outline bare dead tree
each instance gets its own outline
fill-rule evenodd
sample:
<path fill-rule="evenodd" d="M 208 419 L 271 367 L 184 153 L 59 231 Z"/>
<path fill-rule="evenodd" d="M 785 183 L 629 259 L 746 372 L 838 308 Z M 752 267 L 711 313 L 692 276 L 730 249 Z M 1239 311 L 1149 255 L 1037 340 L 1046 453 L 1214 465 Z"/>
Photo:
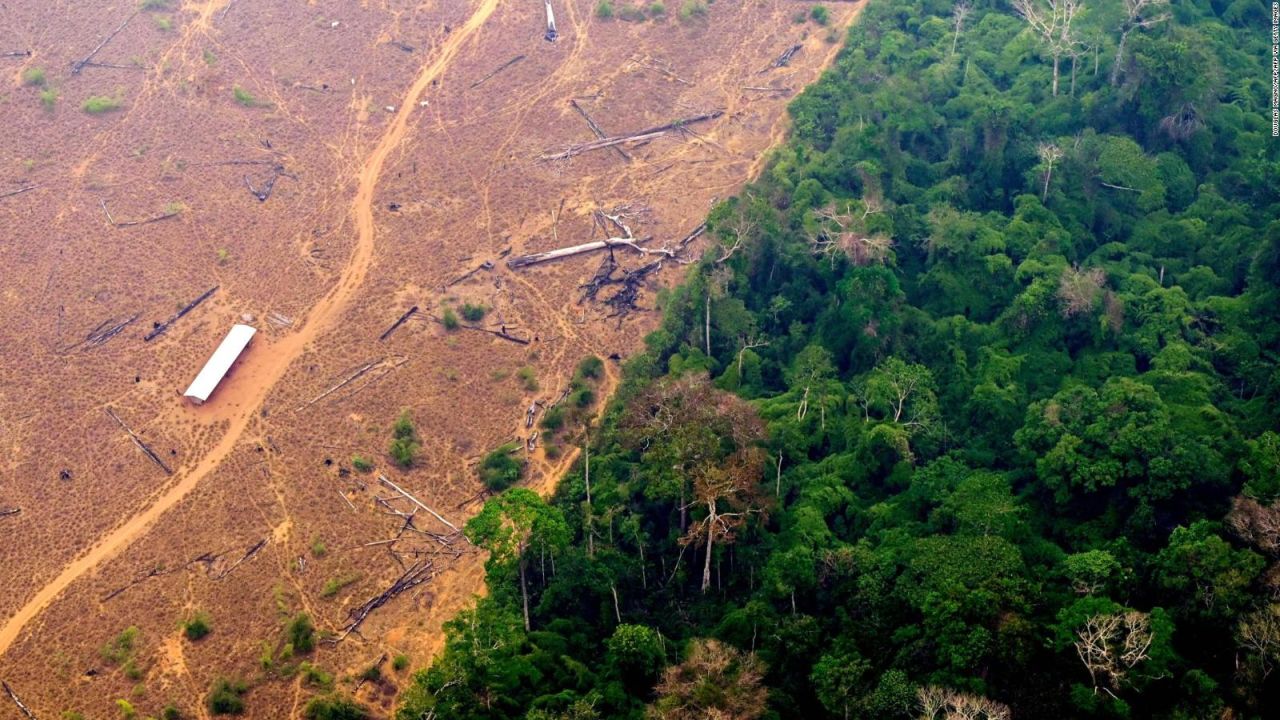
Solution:
<path fill-rule="evenodd" d="M 1112 86 L 1118 85 L 1124 60 L 1124 55 L 1128 38 L 1135 31 L 1148 29 L 1169 20 L 1171 16 L 1167 10 L 1170 0 L 1124 0 L 1126 14 L 1118 29 L 1120 36 L 1117 47 L 1117 51 L 1110 80 Z"/>
<path fill-rule="evenodd" d="M 1052 94 L 1055 98 L 1059 93 L 1060 64 L 1063 56 L 1067 54 L 1077 42 L 1072 32 L 1072 23 L 1085 4 L 1083 0 L 1011 0 L 1015 10 L 1039 37 L 1052 61 Z"/>
<path fill-rule="evenodd" d="M 1233 499 L 1231 510 L 1225 518 L 1225 525 L 1237 538 L 1273 558 L 1280 557 L 1280 503 L 1264 505 L 1250 498 L 1239 496 Z"/>
<path fill-rule="evenodd" d="M 1093 268 L 1083 271 L 1077 268 L 1066 268 L 1060 279 L 1057 295 L 1062 307 L 1061 311 L 1064 317 L 1071 317 L 1079 314 L 1091 312 L 1096 306 L 1102 295 L 1106 279 L 1105 271 L 1100 268 Z"/>
<path fill-rule="evenodd" d="M 921 688 L 917 691 L 917 698 L 920 720 L 1008 720 L 1012 717 L 1010 709 L 1006 705 L 981 696 L 958 692 L 944 687 L 929 685 Z"/>
<path fill-rule="evenodd" d="M 1047 142 L 1040 142 L 1037 147 L 1037 153 L 1042 163 L 1045 167 L 1043 190 L 1042 191 L 1042 203 L 1047 201 L 1047 193 L 1050 186 L 1053 171 L 1056 164 L 1063 156 L 1063 152 L 1060 147 L 1053 143 Z"/>
<path fill-rule="evenodd" d="M 1148 614 L 1136 611 L 1129 611 L 1094 615 L 1088 618 L 1076 632 L 1075 648 L 1080 659 L 1089 673 L 1096 692 L 1105 683 L 1112 690 L 1118 690 L 1129 671 L 1148 658 L 1148 651 L 1153 640 Z"/>
<path fill-rule="evenodd" d="M 1246 615 L 1237 625 L 1236 634 L 1239 647 L 1252 655 L 1264 681 L 1280 662 L 1280 604 L 1273 604 L 1267 607 Z"/>
<path fill-rule="evenodd" d="M 856 213 L 851 205 L 840 211 L 834 204 L 815 211 L 815 216 L 821 221 L 821 230 L 810 238 L 814 255 L 828 257 L 833 264 L 837 256 L 844 255 L 856 266 L 863 266 L 874 263 L 885 263 L 893 246 L 892 237 L 879 233 L 869 233 L 865 230 L 869 216 L 883 212 L 880 203 L 872 198 L 863 198 L 861 214 Z"/>

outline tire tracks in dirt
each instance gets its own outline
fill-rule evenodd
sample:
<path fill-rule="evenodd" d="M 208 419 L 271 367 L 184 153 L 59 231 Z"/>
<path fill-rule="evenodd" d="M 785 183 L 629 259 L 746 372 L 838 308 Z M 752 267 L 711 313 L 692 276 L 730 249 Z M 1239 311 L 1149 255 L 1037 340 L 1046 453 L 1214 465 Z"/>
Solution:
<path fill-rule="evenodd" d="M 363 282 L 372 263 L 376 231 L 373 214 L 373 197 L 379 176 L 389 155 L 404 140 L 411 114 L 430 83 L 445 72 L 461 47 L 481 28 L 497 7 L 500 0 L 481 0 L 470 18 L 443 43 L 434 58 L 423 67 L 403 98 L 396 115 L 360 170 L 352 214 L 358 236 L 352 254 L 335 286 L 313 307 L 296 332 L 262 348 L 247 360 L 239 373 L 251 382 L 239 382 L 240 397 L 222 397 L 221 407 L 228 408 L 230 417 L 210 417 L 229 420 L 229 426 L 215 446 L 201 458 L 179 471 L 176 481 L 158 491 L 151 503 L 130 516 L 63 568 L 55 578 L 36 591 L 18 611 L 0 626 L 0 656 L 18 639 L 23 629 L 57 599 L 71 584 L 120 552 L 145 532 L 159 518 L 187 496 L 235 450 L 240 439 L 268 395 L 296 359 L 338 319 Z"/>

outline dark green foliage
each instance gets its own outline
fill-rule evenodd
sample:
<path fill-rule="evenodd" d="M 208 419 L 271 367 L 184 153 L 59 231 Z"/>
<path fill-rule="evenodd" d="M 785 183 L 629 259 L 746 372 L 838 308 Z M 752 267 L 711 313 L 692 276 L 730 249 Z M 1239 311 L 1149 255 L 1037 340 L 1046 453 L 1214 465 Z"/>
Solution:
<path fill-rule="evenodd" d="M 513 448 L 506 446 L 497 449 L 485 456 L 479 467 L 480 478 L 487 489 L 496 492 L 504 490 L 519 481 L 522 464 L 511 455 Z"/>
<path fill-rule="evenodd" d="M 240 680 L 232 680 L 224 678 L 220 678 L 214 682 L 207 700 L 207 705 L 212 715 L 238 715 L 243 713 L 245 706 L 243 698 L 248 689 L 247 684 Z"/>
<path fill-rule="evenodd" d="M 1169 20 L 1135 29 L 1117 54 L 1123 3 L 1091 3 L 1074 28 L 1099 54 L 1062 62 L 1058 95 L 1051 90 L 1051 58 L 1007 3 L 977 2 L 957 36 L 950 1 L 870 2 L 831 72 L 792 103 L 793 136 L 749 191 L 712 209 L 708 235 L 721 242 L 750 227 L 738 252 L 719 264 L 716 251 L 662 298 L 663 323 L 624 369 L 616 399 L 589 438 L 590 472 L 582 461 L 561 482 L 548 510 L 524 494 L 495 497 L 467 533 L 491 552 L 487 596 L 448 625 L 445 652 L 405 693 L 399 718 L 640 718 L 678 706 L 701 675 L 687 672 L 685 648 L 713 639 L 762 661 L 770 718 L 917 718 L 920 691 L 1029 718 L 1263 718 L 1280 704 L 1280 535 L 1280 145 L 1270 138 L 1270 98 L 1257 59 L 1269 57 L 1265 6 L 1251 2 L 1173 2 Z M 768 456 L 735 495 L 705 498 L 734 477 L 732 403 L 715 394 L 664 392 L 708 375 L 714 387 L 748 400 L 768 439 L 743 441 Z M 597 391 L 583 361 L 559 417 L 543 416 L 544 429 L 563 433 Z M 744 507 L 754 510 L 708 555 L 703 532 Z M 686 1 L 679 16 L 688 21 L 708 8 Z M 1100 650 L 1095 667 L 1081 661 L 1090 641 Z M 694 698 L 687 707 L 713 707 L 717 698 Z"/>
<path fill-rule="evenodd" d="M 184 634 L 188 640 L 197 641 L 208 635 L 212 629 L 209 617 L 206 613 L 201 612 L 197 612 L 193 617 L 186 621 L 184 621 L 182 626 Z"/>
<path fill-rule="evenodd" d="M 467 303 L 460 308 L 461 317 L 468 322 L 473 323 L 477 323 L 483 319 L 487 311 L 485 306 Z"/>
<path fill-rule="evenodd" d="M 304 613 L 298 613 L 288 624 L 286 628 L 286 640 L 296 653 L 303 654 L 310 653 L 315 648 L 315 627 L 308 615 Z"/>
<path fill-rule="evenodd" d="M 351 460 L 353 468 L 359 472 L 366 473 L 372 471 L 375 466 L 372 460 L 366 457 L 359 455 L 353 455 L 352 460 Z"/>
<path fill-rule="evenodd" d="M 392 667 L 394 671 L 399 672 L 408 668 L 410 661 L 409 656 L 402 654 L 397 654 L 392 661 Z"/>
<path fill-rule="evenodd" d="M 161 720 L 181 720 L 182 716 L 180 711 L 174 704 L 169 704 L 161 710 Z"/>
<path fill-rule="evenodd" d="M 304 708 L 304 717 L 308 720 L 363 720 L 368 717 L 366 708 L 349 698 L 335 695 L 330 697 L 314 698 Z"/>
<path fill-rule="evenodd" d="M 455 311 L 449 307 L 445 307 L 442 312 L 441 323 L 446 330 L 451 331 L 458 329 L 460 326 L 460 321 Z"/>
<path fill-rule="evenodd" d="M 412 422 L 406 410 L 397 419 L 393 426 L 393 438 L 389 448 L 389 453 L 397 464 L 403 468 L 408 468 L 413 465 L 416 455 L 421 445 Z"/>

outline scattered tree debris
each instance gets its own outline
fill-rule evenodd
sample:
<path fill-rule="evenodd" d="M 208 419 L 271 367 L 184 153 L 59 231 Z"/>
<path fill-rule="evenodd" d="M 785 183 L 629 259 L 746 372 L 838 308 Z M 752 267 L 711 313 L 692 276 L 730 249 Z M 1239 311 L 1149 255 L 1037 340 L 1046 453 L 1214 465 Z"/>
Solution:
<path fill-rule="evenodd" d="M 74 75 L 79 74 L 83 68 L 91 62 L 94 56 L 128 25 L 131 20 L 138 14 L 139 10 L 135 9 L 118 27 L 109 34 L 86 56 L 82 59 L 73 63 L 71 73 Z"/>
<path fill-rule="evenodd" d="M 599 139 L 592 142 L 572 145 L 560 152 L 544 154 L 539 157 L 540 160 L 556 160 L 570 158 L 589 151 L 610 147 L 624 143 L 651 140 L 662 136 L 672 131 L 685 131 L 689 125 L 717 118 L 724 114 L 722 110 L 716 110 L 711 112 L 699 114 L 626 135 Z"/>
<path fill-rule="evenodd" d="M 277 312 L 269 312 L 266 317 L 267 322 L 281 329 L 285 329 L 292 326 L 294 320 Z"/>
<path fill-rule="evenodd" d="M 416 49 L 415 47 L 400 41 L 390 39 L 389 44 L 397 48 L 406 53 L 413 53 Z"/>
<path fill-rule="evenodd" d="M 770 69 L 775 69 L 785 67 L 802 48 L 802 44 L 794 44 L 788 48 L 769 66 L 771 67 L 762 72 L 766 72 Z"/>
<path fill-rule="evenodd" d="M 367 672 L 362 674 L 359 681 L 353 690 L 353 693 L 358 693 L 360 689 L 370 678 L 370 673 Z M 385 651 L 371 667 L 372 668 L 381 668 L 385 663 L 388 658 L 388 655 Z M 375 674 L 373 677 L 377 677 Z"/>
<path fill-rule="evenodd" d="M 763 86 L 752 86 L 744 85 L 740 87 L 745 90 L 770 93 L 791 93 L 793 88 L 785 86 L 781 87 Z"/>
<path fill-rule="evenodd" d="M 106 414 L 114 420 L 129 436 L 134 443 L 149 459 L 163 470 L 168 475 L 172 475 L 173 471 L 144 441 L 125 424 L 111 408 L 107 407 L 105 410 Z"/>
<path fill-rule="evenodd" d="M 102 598 L 101 602 L 106 602 L 149 579 L 173 573 L 198 563 L 205 565 L 207 571 L 223 553 L 217 554 L 206 552 L 180 565 L 167 569 L 160 567 L 153 568 L 122 587 L 112 591 Z"/>
<path fill-rule="evenodd" d="M 19 189 L 0 194 L 0 199 L 18 195 L 40 187 L 38 184 L 32 184 Z"/>
<path fill-rule="evenodd" d="M 144 71 L 151 69 L 147 66 L 139 64 L 118 64 L 114 63 L 86 62 L 82 67 L 92 67 L 113 69 L 136 70 Z"/>
<path fill-rule="evenodd" d="M 379 337 L 379 341 L 384 341 L 398 328 L 411 317 L 419 311 L 419 306 L 415 305 L 404 313 L 385 331 Z"/>
<path fill-rule="evenodd" d="M 350 611 L 348 623 L 343 627 L 343 633 L 333 641 L 339 642 L 352 633 L 358 633 L 360 627 L 371 613 L 405 591 L 409 590 L 431 579 L 435 575 L 433 560 L 423 559 L 415 562 L 387 589 Z"/>
<path fill-rule="evenodd" d="M 606 221 L 622 231 L 622 237 L 612 237 L 554 250 L 514 257 L 508 260 L 508 267 L 516 269 L 608 248 L 627 247 L 643 255 L 658 255 L 679 260 L 677 251 L 668 247 L 658 248 L 647 248 L 640 245 L 652 238 L 636 238 L 630 228 L 622 222 L 620 215 L 609 215 L 597 210 L 596 219 L 597 225 L 604 226 Z M 683 241 L 681 247 L 689 241 L 691 237 Z"/>
<path fill-rule="evenodd" d="M 246 561 L 250 560 L 264 548 L 268 544 L 268 539 L 264 538 L 249 548 L 241 558 L 226 568 L 213 579 L 220 580 L 224 578 Z"/>
<path fill-rule="evenodd" d="M 520 54 L 509 60 L 483 77 L 471 84 L 468 88 L 473 89 L 527 57 L 523 54 Z"/>
<path fill-rule="evenodd" d="M 138 220 L 128 221 L 115 221 L 108 209 L 104 199 L 100 198 L 100 203 L 110 225 L 114 227 L 126 227 L 147 224 L 178 216 L 183 210 L 182 204 L 177 203 L 172 203 L 161 213 L 153 216 Z"/>
<path fill-rule="evenodd" d="M 0 57 L 29 57 L 33 54 L 31 50 L 22 50 L 20 51 L 11 51 L 0 54 Z"/>
<path fill-rule="evenodd" d="M 12 701 L 17 707 L 20 712 L 29 720 L 38 720 L 36 715 L 21 701 L 13 689 L 4 681 L 0 681 L 0 687 L 2 687 Z"/>
<path fill-rule="evenodd" d="M 120 322 L 113 324 L 115 318 L 109 318 L 98 325 L 81 341 L 62 349 L 58 353 L 65 353 L 82 346 L 87 350 L 104 344 L 117 335 L 139 318 L 142 313 L 138 313 Z"/>
<path fill-rule="evenodd" d="M 277 164 L 273 166 L 273 172 L 261 189 L 255 188 L 248 175 L 244 175 L 244 181 L 247 187 L 254 196 L 261 202 L 265 202 L 270 196 L 278 179 L 282 177 L 286 177 L 296 180 L 296 176 L 290 173 L 286 172 L 283 165 Z"/>
<path fill-rule="evenodd" d="M 0 508 L 0 517 L 4 517 L 13 516 L 21 513 L 21 507 L 13 507 L 11 508 Z"/>
<path fill-rule="evenodd" d="M 657 65 L 637 60 L 632 60 L 636 66 L 655 71 L 676 81 L 688 86 L 693 86 L 694 83 L 681 77 L 670 70 Z"/>
<path fill-rule="evenodd" d="M 447 283 L 445 287 L 446 289 L 462 282 L 469 278 L 477 272 L 481 270 L 492 270 L 494 266 L 493 262 L 486 260 L 478 266 Z M 509 249 L 503 252 L 509 252 Z"/>
<path fill-rule="evenodd" d="M 153 329 L 144 336 L 144 340 L 148 342 L 167 331 L 172 324 L 184 316 L 211 296 L 217 290 L 219 286 L 214 286 L 180 310 L 164 322 L 155 323 Z"/>
<path fill-rule="evenodd" d="M 607 135 L 582 107 L 578 103 L 575 99 L 570 99 L 570 105 L 582 116 L 598 139 L 606 139 Z M 631 157 L 619 146 L 615 144 L 612 148 L 625 162 L 631 162 Z"/>

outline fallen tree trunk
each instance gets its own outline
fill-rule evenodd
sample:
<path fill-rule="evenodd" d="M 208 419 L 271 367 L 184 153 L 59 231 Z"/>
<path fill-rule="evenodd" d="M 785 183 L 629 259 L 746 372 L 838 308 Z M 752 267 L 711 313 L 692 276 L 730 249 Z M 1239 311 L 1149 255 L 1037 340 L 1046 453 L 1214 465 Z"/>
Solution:
<path fill-rule="evenodd" d="M 642 248 L 639 244 L 649 238 L 638 240 L 631 238 L 617 237 L 599 240 L 559 249 L 515 257 L 508 261 L 508 267 L 516 269 L 586 253 L 614 247 L 626 247 L 645 255 L 656 254 L 674 258 L 674 251 L 667 249 Z"/>
<path fill-rule="evenodd" d="M 590 116 L 585 109 L 580 106 L 575 99 L 570 99 L 570 104 L 584 119 L 595 135 L 600 139 L 606 139 L 607 135 Z M 614 144 L 613 149 L 625 162 L 631 162 L 631 157 L 620 147 Z"/>
<path fill-rule="evenodd" d="M 144 341 L 149 341 L 160 335 L 167 331 L 172 324 L 195 308 L 211 296 L 220 286 L 214 286 L 186 306 L 181 309 L 166 321 L 154 325 L 153 330 L 144 336 Z"/>
<path fill-rule="evenodd" d="M 264 538 L 249 548 L 241 558 L 221 572 L 215 579 L 220 580 L 224 578 L 242 564 L 255 556 L 268 544 L 268 539 Z"/>
<path fill-rule="evenodd" d="M 39 187 L 39 185 L 33 184 L 16 190 L 0 194 L 0 199 L 1 199 L 17 195 L 33 190 Z"/>
<path fill-rule="evenodd" d="M 149 459 L 163 470 L 168 475 L 172 475 L 173 471 L 162 459 L 123 422 L 109 406 L 105 410 L 106 414 L 114 420 L 128 435 L 134 443 Z"/>
<path fill-rule="evenodd" d="M 38 720 L 36 715 L 22 702 L 10 686 L 5 681 L 0 681 L 0 687 L 2 687 L 12 701 L 17 707 L 20 712 L 29 720 Z"/>
<path fill-rule="evenodd" d="M 520 54 L 509 60 L 469 86 L 472 90 L 511 66 L 524 59 L 527 56 Z"/>
<path fill-rule="evenodd" d="M 379 341 L 384 341 L 397 329 L 412 316 L 418 312 L 419 308 L 416 304 L 408 310 L 383 333 L 379 337 Z"/>
<path fill-rule="evenodd" d="M 104 199 L 100 198 L 100 203 L 110 225 L 117 228 L 141 225 L 159 221 L 177 216 L 181 214 L 182 210 L 179 204 L 176 209 L 166 211 L 166 212 L 139 220 L 127 221 L 115 221 L 111 215 L 107 207 Z"/>
<path fill-rule="evenodd" d="M 93 57 L 130 23 L 139 11 L 135 9 L 116 29 L 109 34 L 86 56 L 82 59 L 73 63 L 71 71 L 73 75 L 79 74 L 82 69 L 91 62 Z"/>
<path fill-rule="evenodd" d="M 383 475 L 379 474 L 378 479 L 382 484 L 398 493 L 403 497 L 418 507 L 427 512 L 456 533 L 462 533 L 459 529 L 434 510 L 424 504 L 416 498 L 408 493 Z"/>
<path fill-rule="evenodd" d="M 677 120 L 672 122 L 625 135 L 600 139 L 590 143 L 573 145 L 558 153 L 540 155 L 540 160 L 549 160 L 566 159 L 585 152 L 610 147 L 628 142 L 637 142 L 654 139 L 660 137 L 673 130 L 681 130 L 692 124 L 717 118 L 724 114 L 722 110 L 717 110 Z"/>
<path fill-rule="evenodd" d="M 362 624 L 372 612 L 385 604 L 400 594 L 425 582 L 434 576 L 434 563 L 429 559 L 416 562 L 412 565 L 386 590 L 357 607 L 352 609 L 349 614 L 349 622 L 344 626 L 342 635 L 337 638 L 332 642 L 339 642 L 352 633 L 357 632 Z"/>
<path fill-rule="evenodd" d="M 6 517 L 16 515 L 21 512 L 21 508 L 17 507 L 11 508 L 0 508 L 0 517 Z"/>

